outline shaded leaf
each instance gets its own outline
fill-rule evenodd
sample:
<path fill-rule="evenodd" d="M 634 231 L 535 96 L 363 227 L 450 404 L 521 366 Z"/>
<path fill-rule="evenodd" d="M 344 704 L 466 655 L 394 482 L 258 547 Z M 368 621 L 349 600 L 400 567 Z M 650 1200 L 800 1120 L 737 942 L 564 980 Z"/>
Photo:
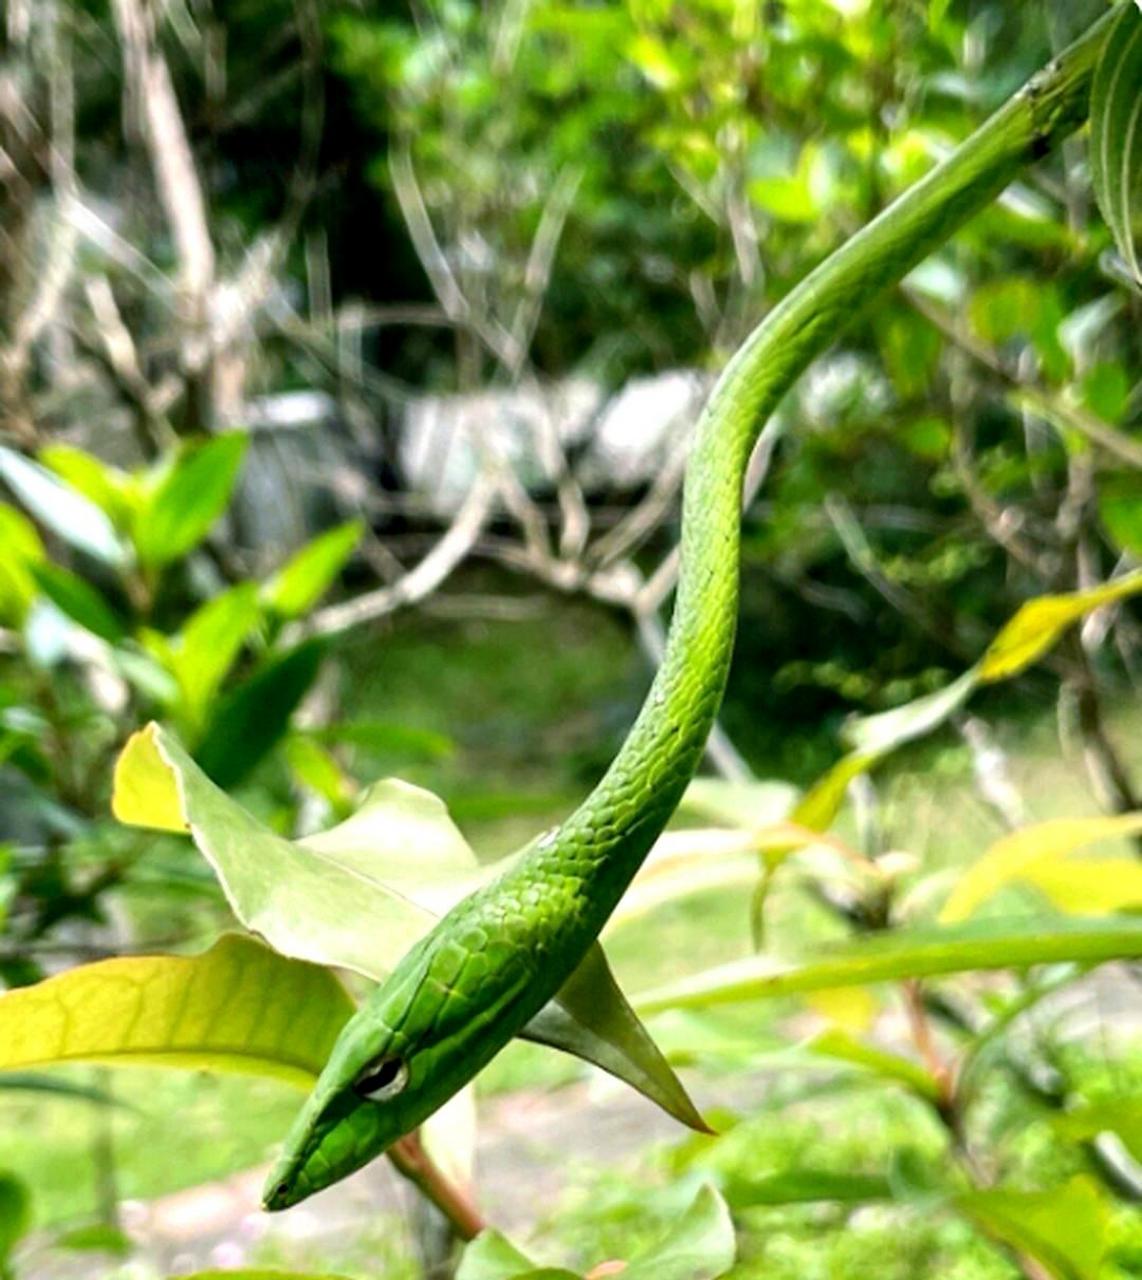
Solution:
<path fill-rule="evenodd" d="M 120 568 L 128 563 L 129 555 L 107 515 L 95 504 L 40 465 L 5 447 L 0 446 L 0 476 L 32 516 L 42 525 L 71 546 L 113 567 Z"/>
<path fill-rule="evenodd" d="M 456 1272 L 456 1280 L 580 1280 L 576 1273 L 559 1268 L 540 1268 L 503 1235 L 496 1230 L 485 1230 L 466 1247 Z"/>
<path fill-rule="evenodd" d="M 84 966 L 0 996 L 0 1069 L 44 1066 L 68 1062 L 99 1062 L 114 1065 L 156 1065 L 257 1074 L 307 1088 L 323 1067 L 339 1031 L 354 1009 L 346 990 L 328 970 L 280 956 L 253 939 L 230 934 L 201 955 L 116 958 Z"/>
<path fill-rule="evenodd" d="M 1109 33 L 1092 83 L 1090 117 L 1091 132 L 1090 155 L 1092 186 L 1101 211 L 1122 256 L 1137 280 L 1142 281 L 1142 93 L 1142 13 L 1136 3 L 1123 3 L 1120 14 Z"/>
<path fill-rule="evenodd" d="M 880 714 L 847 721 L 842 734 L 846 744 L 858 754 L 883 754 L 907 742 L 931 732 L 942 724 L 964 704 L 978 683 L 978 677 L 973 667 L 946 687 Z"/>
<path fill-rule="evenodd" d="M 1081 1106 L 1064 1114 L 1052 1118 L 1052 1125 L 1060 1133 L 1073 1140 L 1091 1139 L 1106 1131 L 1116 1134 L 1135 1160 L 1142 1160 L 1142 1096 L 1121 1096 L 1105 1102 Z"/>
<path fill-rule="evenodd" d="M 381 721 L 346 720 L 314 730 L 314 736 L 324 742 L 336 742 L 359 747 L 378 753 L 398 754 L 420 760 L 431 761 L 446 758 L 454 754 L 455 744 L 447 735 L 416 727 Z"/>
<path fill-rule="evenodd" d="M 854 1174 L 812 1169 L 788 1169 L 767 1177 L 753 1178 L 733 1178 L 727 1187 L 727 1197 L 734 1208 L 741 1208 L 822 1202 L 861 1203 L 892 1198 L 892 1188 L 887 1178 L 870 1175 Z"/>
<path fill-rule="evenodd" d="M 1002 837 L 962 874 L 940 913 L 940 919 L 947 923 L 964 920 L 981 904 L 1005 886 L 1019 880 L 1034 883 L 1040 871 L 1096 841 L 1133 836 L 1142 831 L 1142 814 L 1055 819 L 1023 828 Z"/>
<path fill-rule="evenodd" d="M 60 1079 L 45 1073 L 0 1071 L 0 1091 L 25 1091 L 91 1103 L 102 1106 L 121 1108 L 130 1105 L 105 1090 L 73 1081 Z"/>
<path fill-rule="evenodd" d="M 13 1250 L 31 1226 L 31 1198 L 26 1184 L 13 1174 L 0 1170 L 0 1268 L 6 1269 L 6 1264 Z"/>
<path fill-rule="evenodd" d="M 89 632 L 113 644 L 125 638 L 126 630 L 123 622 L 96 588 L 80 577 L 59 566 L 46 562 L 32 566 L 32 574 L 37 585 L 43 593 L 60 611 Z"/>
<path fill-rule="evenodd" d="M 556 996 L 525 1028 L 521 1037 L 567 1051 L 620 1077 L 685 1125 L 700 1132 L 711 1132 L 673 1071 L 629 1005 L 615 981 L 602 948 L 596 942 Z"/>
<path fill-rule="evenodd" d="M 286 619 L 299 617 L 309 611 L 334 582 L 351 555 L 364 530 L 364 523 L 358 520 L 341 525 L 319 536 L 302 548 L 263 585 L 261 594 L 263 604 L 279 616 Z"/>
<path fill-rule="evenodd" d="M 1012 1191 L 1000 1188 L 963 1194 L 956 1198 L 957 1208 L 989 1234 L 1045 1263 L 1059 1280 L 1099 1280 L 1109 1244 L 1110 1209 L 1092 1180 L 1078 1176 L 1059 1188 L 1041 1192 Z"/>
<path fill-rule="evenodd" d="M 159 469 L 151 485 L 145 502 L 136 514 L 133 535 L 140 561 L 153 567 L 160 567 L 185 555 L 201 542 L 229 502 L 248 443 L 248 436 L 236 432 L 219 436 L 182 452 Z"/>
<path fill-rule="evenodd" d="M 195 755 L 202 768 L 221 787 L 232 787 L 241 781 L 266 757 L 287 731 L 293 714 L 311 688 L 318 675 L 326 650 L 325 641 L 314 637 L 264 663 L 251 676 L 214 704 Z"/>
<path fill-rule="evenodd" d="M 118 1228 L 104 1223 L 93 1223 L 68 1230 L 56 1236 L 52 1242 L 54 1247 L 77 1252 L 101 1252 L 125 1258 L 131 1252 L 133 1245 L 129 1236 Z"/>
<path fill-rule="evenodd" d="M 34 526 L 23 514 L 7 504 L 0 502 L 0 545 L 5 552 L 0 558 L 0 622 L 18 626 L 22 625 L 28 610 L 36 595 L 36 586 L 32 573 L 33 567 L 44 559 L 44 549 Z"/>
<path fill-rule="evenodd" d="M 876 1075 L 899 1083 L 920 1096 L 932 1101 L 939 1096 L 939 1086 L 928 1071 L 912 1060 L 879 1049 L 862 1041 L 839 1028 L 829 1028 L 811 1039 L 805 1047 L 813 1053 L 867 1069 Z"/>
<path fill-rule="evenodd" d="M 715 968 L 635 998 L 634 1007 L 643 1013 L 674 1007 L 696 1007 L 769 998 L 828 988 L 972 971 L 1011 968 L 1070 961 L 1093 964 L 1116 959 L 1135 959 L 1142 955 L 1142 918 L 1126 916 L 1106 918 L 987 920 L 963 924 L 902 931 L 890 936 L 868 938 L 821 949 L 813 958 L 781 962 L 766 956 L 753 956 Z"/>
<path fill-rule="evenodd" d="M 345 1280 L 344 1277 L 326 1273 L 317 1274 L 267 1269 L 227 1269 L 198 1272 L 191 1274 L 181 1273 L 177 1276 L 172 1276 L 169 1280 Z"/>

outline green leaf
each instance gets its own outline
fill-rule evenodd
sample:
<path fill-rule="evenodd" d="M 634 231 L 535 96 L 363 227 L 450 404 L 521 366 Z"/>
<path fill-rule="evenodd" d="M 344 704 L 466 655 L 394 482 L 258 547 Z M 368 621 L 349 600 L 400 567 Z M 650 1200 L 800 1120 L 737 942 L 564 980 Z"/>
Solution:
<path fill-rule="evenodd" d="M 732 1178 L 727 1187 L 727 1196 L 735 1208 L 828 1202 L 855 1203 L 892 1199 L 892 1188 L 888 1179 L 871 1175 L 841 1173 L 824 1170 L 793 1168 L 770 1176 L 757 1178 Z"/>
<path fill-rule="evenodd" d="M 384 721 L 346 720 L 315 730 L 314 735 L 319 741 L 343 743 L 376 753 L 397 754 L 418 760 L 433 761 L 447 758 L 455 754 L 455 743 L 447 735 L 415 727 Z"/>
<path fill-rule="evenodd" d="M 484 1230 L 465 1249 L 456 1273 L 456 1280 L 581 1280 L 577 1274 L 563 1269 L 539 1267 L 497 1230 Z"/>
<path fill-rule="evenodd" d="M 129 561 L 129 554 L 107 515 L 95 504 L 40 465 L 5 447 L 0 446 L 0 476 L 18 498 L 28 512 L 46 528 L 69 545 L 114 568 L 123 568 Z"/>
<path fill-rule="evenodd" d="M 1064 1114 L 1052 1118 L 1052 1126 L 1068 1139 L 1080 1141 L 1091 1139 L 1105 1132 L 1116 1133 L 1135 1160 L 1142 1160 L 1142 1096 L 1116 1097 L 1109 1101 L 1081 1106 Z"/>
<path fill-rule="evenodd" d="M 1142 13 L 1136 3 L 1126 2 L 1109 33 L 1092 84 L 1090 116 L 1091 129 L 1090 156 L 1092 185 L 1099 207 L 1123 257 L 1137 280 L 1142 281 L 1142 98 Z"/>
<path fill-rule="evenodd" d="M 393 778 L 372 785 L 351 818 L 324 833 L 293 842 L 274 834 L 211 782 L 171 734 L 154 724 L 130 738 L 116 766 L 113 813 L 128 824 L 189 833 L 217 874 L 236 917 L 285 955 L 348 968 L 379 980 L 478 876 L 475 858 L 439 798 Z"/>
<path fill-rule="evenodd" d="M 963 1194 L 956 1198 L 957 1209 L 989 1234 L 1046 1264 L 1059 1280 L 1099 1280 L 1104 1276 L 1103 1267 L 1108 1247 L 1111 1214 L 1109 1206 L 1091 1179 L 1079 1176 L 1059 1188 L 1038 1192 L 1014 1191 L 1000 1188 Z"/>
<path fill-rule="evenodd" d="M 246 1269 L 233 1270 L 228 1269 L 223 1271 L 213 1270 L 189 1274 L 181 1273 L 177 1276 L 172 1276 L 169 1280 L 345 1280 L 345 1277 L 324 1273 L 320 1274 L 289 1272 L 279 1270 L 259 1269 L 252 1270 Z"/>
<path fill-rule="evenodd" d="M 27 1187 L 23 1181 L 11 1173 L 0 1171 L 0 1269 L 6 1270 L 6 1264 L 16 1246 L 31 1226 L 31 1198 Z"/>
<path fill-rule="evenodd" d="M 156 654 L 168 666 L 178 683 L 181 695 L 180 714 L 192 731 L 199 732 L 204 724 L 210 704 L 260 618 L 256 586 L 251 583 L 242 583 L 213 598 L 196 611 L 173 640 L 159 646 Z"/>
<path fill-rule="evenodd" d="M 21 627 L 37 592 L 31 569 L 45 558 L 43 546 L 33 524 L 19 511 L 7 504 L 0 502 L 0 546 L 5 550 L 0 559 L 0 622 Z"/>
<path fill-rule="evenodd" d="M 939 1086 L 928 1071 L 909 1059 L 875 1048 L 838 1027 L 832 1027 L 818 1034 L 805 1047 L 812 1053 L 861 1067 L 885 1079 L 896 1081 L 923 1098 L 934 1101 L 939 1095 Z"/>
<path fill-rule="evenodd" d="M 109 1107 L 122 1108 L 129 1105 L 106 1090 L 68 1080 L 62 1080 L 45 1073 L 0 1071 L 0 1091 L 32 1092 Z"/>
<path fill-rule="evenodd" d="M 341 525 L 317 537 L 300 550 L 265 583 L 262 589 L 262 603 L 283 619 L 296 618 L 308 612 L 332 585 L 351 555 L 364 530 L 364 523 L 358 520 Z"/>
<path fill-rule="evenodd" d="M 634 1259 L 620 1272 L 625 1280 L 716 1280 L 733 1266 L 736 1251 L 732 1223 L 724 1199 L 709 1185 L 703 1187 L 663 1241 Z M 484 1231 L 466 1248 L 456 1274 L 456 1280 L 581 1280 L 577 1274 L 563 1269 L 539 1267 L 498 1231 Z"/>
<path fill-rule="evenodd" d="M 1016 675 L 1041 657 L 1058 639 L 1064 630 L 1090 611 L 1126 598 L 1142 590 L 1142 570 L 1091 589 L 1067 594 L 1042 596 L 1025 603 L 994 639 L 977 666 L 980 683 L 990 683 Z"/>
<path fill-rule="evenodd" d="M 984 902 L 1008 884 L 1017 881 L 1034 884 L 1041 873 L 1082 848 L 1097 841 L 1134 836 L 1142 831 L 1142 813 L 1126 815 L 1055 819 L 1020 829 L 999 839 L 961 876 L 943 908 L 939 919 L 947 923 L 965 920 Z M 1136 867 L 1137 875 L 1132 877 L 1127 869 L 1120 886 L 1128 894 L 1137 893 L 1142 885 L 1142 867 Z M 1089 875 L 1083 864 L 1077 864 L 1081 875 Z"/>
<path fill-rule="evenodd" d="M 72 446 L 58 444 L 45 447 L 38 454 L 39 461 L 62 479 L 75 490 L 94 503 L 119 527 L 126 525 L 137 501 L 136 482 L 133 477 L 87 452 Z"/>
<path fill-rule="evenodd" d="M 284 755 L 291 774 L 300 784 L 323 798 L 336 816 L 350 807 L 355 790 L 352 780 L 347 776 L 334 756 L 311 737 L 296 733 L 285 742 Z"/>
<path fill-rule="evenodd" d="M 55 1237 L 52 1242 L 53 1247 L 78 1252 L 101 1252 L 120 1257 L 128 1257 L 133 1247 L 133 1243 L 128 1235 L 116 1227 L 103 1223 L 94 1223 L 73 1228 L 65 1231 Z"/>
<path fill-rule="evenodd" d="M 521 1037 L 571 1053 L 618 1076 L 686 1126 L 705 1133 L 711 1132 L 676 1076 L 629 1005 L 615 981 L 601 946 L 596 943 L 555 997 L 525 1028 Z"/>
<path fill-rule="evenodd" d="M 974 921 L 969 924 L 900 931 L 890 936 L 867 938 L 819 950 L 815 957 L 782 962 L 766 956 L 752 956 L 699 974 L 647 993 L 633 1002 L 641 1014 L 668 1008 L 698 1007 L 783 996 L 831 988 L 979 970 L 1006 969 L 1069 961 L 1088 964 L 1142 957 L 1142 918 L 1124 916 L 1106 918 L 1030 919 Z"/>
<path fill-rule="evenodd" d="M 853 780 L 873 767 L 882 757 L 880 753 L 853 753 L 843 758 L 810 789 L 791 814 L 792 821 L 813 831 L 824 832 L 832 825 L 843 803 L 848 787 Z"/>
<path fill-rule="evenodd" d="M 122 640 L 126 634 L 125 625 L 97 589 L 83 579 L 60 566 L 47 562 L 32 567 L 32 576 L 43 594 L 67 616 L 91 633 L 113 644 Z"/>
<path fill-rule="evenodd" d="M 135 545 L 141 562 L 152 567 L 161 567 L 185 555 L 201 542 L 229 502 L 248 443 L 248 436 L 238 433 L 228 433 L 185 451 L 161 467 L 150 486 L 149 497 L 136 515 L 133 531 Z"/>
<path fill-rule="evenodd" d="M 280 956 L 252 939 L 230 934 L 201 955 L 116 958 L 84 966 L 0 996 L 0 1069 L 35 1067 L 78 1061 L 122 1065 L 154 1065 L 255 1074 L 307 1088 L 322 1069 L 340 1030 L 353 1011 L 352 1000 L 329 970 Z"/>
<path fill-rule="evenodd" d="M 1125 550 L 1138 557 L 1142 557 L 1142 476 L 1130 473 L 1109 478 L 1100 485 L 1098 499 L 1099 516 L 1109 539 L 1121 550 Z"/>
<path fill-rule="evenodd" d="M 244 780 L 275 746 L 288 730 L 293 714 L 313 685 L 326 652 L 326 642 L 315 637 L 275 657 L 214 705 L 194 755 L 202 768 L 221 787 L 231 787 Z"/>
<path fill-rule="evenodd" d="M 848 721 L 843 730 L 844 741 L 858 754 L 884 754 L 907 742 L 931 732 L 942 724 L 964 704 L 979 682 L 976 670 L 972 668 L 946 687 L 885 712 Z"/>
<path fill-rule="evenodd" d="M 701 1188 L 692 1203 L 661 1243 L 635 1258 L 622 1274 L 626 1280 L 714 1280 L 728 1272 L 734 1263 L 736 1250 L 732 1222 L 724 1200 L 713 1187 L 706 1185 Z"/>

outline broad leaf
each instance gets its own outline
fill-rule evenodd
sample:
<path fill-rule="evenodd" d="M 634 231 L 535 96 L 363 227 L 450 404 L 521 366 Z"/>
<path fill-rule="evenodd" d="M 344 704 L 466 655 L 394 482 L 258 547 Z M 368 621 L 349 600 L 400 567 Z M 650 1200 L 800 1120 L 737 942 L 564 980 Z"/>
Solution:
<path fill-rule="evenodd" d="M 355 970 L 374 979 L 382 978 L 448 907 L 485 876 L 439 798 L 395 779 L 373 784 L 352 816 L 331 830 L 295 842 L 269 831 L 209 780 L 172 735 L 153 724 L 130 739 L 116 767 L 113 812 L 126 824 L 188 833 L 215 870 L 237 919 L 285 955 Z M 537 1022 L 534 1039 L 571 1052 L 615 1074 L 684 1122 L 704 1128 L 686 1094 L 615 985 L 599 949 Z"/>
<path fill-rule="evenodd" d="M 68 445 L 58 444 L 48 446 L 39 452 L 39 461 L 62 479 L 74 489 L 97 505 L 117 527 L 122 527 L 128 522 L 130 514 L 137 501 L 137 484 L 134 477 L 85 451 Z"/>
<path fill-rule="evenodd" d="M 332 585 L 351 555 L 364 530 L 362 521 L 353 521 L 334 528 L 314 539 L 300 550 L 265 583 L 262 589 L 262 604 L 284 619 L 296 618 L 308 612 Z"/>
<path fill-rule="evenodd" d="M 1091 131 L 1090 148 L 1091 179 L 1098 205 L 1123 257 L 1137 280 L 1142 281 L 1142 13 L 1136 3 L 1126 3 L 1108 36 L 1092 84 L 1090 116 Z"/>
<path fill-rule="evenodd" d="M 31 515 L 54 534 L 73 547 L 108 565 L 118 568 L 125 566 L 130 558 L 126 547 L 117 534 L 108 516 L 95 504 L 40 465 L 5 447 L 0 446 L 0 476 Z"/>
<path fill-rule="evenodd" d="M 749 956 L 650 992 L 635 1000 L 634 1007 L 644 1014 L 667 1008 L 705 1006 L 777 997 L 829 988 L 980 970 L 1005 969 L 1070 961 L 1089 964 L 1142 957 L 1142 918 L 1126 916 L 1107 918 L 989 920 L 962 925 L 904 930 L 890 936 L 869 938 L 821 949 L 813 958 L 781 962 L 765 956 Z"/>
<path fill-rule="evenodd" d="M 89 1103 L 101 1106 L 120 1108 L 130 1106 L 125 1101 L 102 1089 L 69 1080 L 59 1079 L 49 1073 L 0 1071 L 0 1091 L 29 1092 Z"/>
<path fill-rule="evenodd" d="M 596 943 L 551 1003 L 536 1016 L 521 1033 L 524 1038 L 567 1051 L 621 1077 L 680 1122 L 700 1132 L 711 1133 L 677 1077 L 629 1005 L 615 981 L 601 947 Z"/>
<path fill-rule="evenodd" d="M 114 816 L 131 825 L 189 832 L 217 874 L 236 917 L 285 955 L 352 969 L 379 980 L 462 892 L 465 882 L 476 874 L 475 858 L 437 797 L 397 780 L 380 781 L 366 792 L 358 809 L 348 820 L 324 833 L 298 841 L 287 840 L 270 831 L 210 781 L 171 734 L 154 724 L 130 738 L 115 769 Z"/>
<path fill-rule="evenodd" d="M 21 626 L 29 608 L 38 593 L 32 570 L 44 560 L 45 552 L 34 526 L 23 514 L 7 504 L 0 502 L 0 547 L 4 548 L 0 560 L 0 624 Z"/>
<path fill-rule="evenodd" d="M 1142 1097 L 1134 1095 L 1115 1098 L 1109 1101 L 1082 1106 L 1052 1119 L 1052 1125 L 1060 1133 L 1073 1140 L 1087 1140 L 1107 1132 L 1116 1134 L 1136 1161 L 1142 1161 Z"/>
<path fill-rule="evenodd" d="M 965 920 L 984 902 L 1008 884 L 1017 881 L 1035 884 L 1044 870 L 1048 883 L 1054 866 L 1080 849 L 1097 841 L 1129 837 L 1142 832 L 1142 813 L 1117 816 L 1055 819 L 1020 829 L 999 839 L 961 876 L 943 908 L 939 919 L 947 923 Z M 1135 868 L 1139 874 L 1126 873 L 1120 887 L 1136 894 L 1142 886 L 1142 868 Z M 1092 872 L 1079 862 L 1074 868 L 1082 875 L 1089 876 Z"/>
<path fill-rule="evenodd" d="M 732 1222 L 724 1201 L 717 1191 L 708 1185 L 703 1187 L 662 1242 L 646 1251 L 620 1271 L 627 1280 L 716 1280 L 733 1266 L 736 1250 Z M 563 1269 L 538 1266 L 500 1233 L 486 1230 L 466 1248 L 456 1274 L 456 1280 L 582 1280 L 577 1274 Z"/>
<path fill-rule="evenodd" d="M 752 1178 L 732 1178 L 727 1187 L 727 1197 L 734 1208 L 743 1208 L 824 1202 L 859 1203 L 892 1199 L 892 1187 L 887 1178 L 870 1175 L 842 1173 L 825 1170 L 793 1168 L 766 1177 Z"/>
<path fill-rule="evenodd" d="M 226 936 L 201 956 L 117 958 L 75 968 L 37 984 L 0 995 L 0 1069 L 36 1067 L 77 1061 L 125 1065 L 159 1065 L 258 1074 L 308 1088 L 329 1057 L 335 1038 L 354 1008 L 346 991 L 327 969 L 284 958 L 248 937 Z"/>
<path fill-rule="evenodd" d="M 937 1099 L 940 1087 L 928 1071 L 914 1061 L 869 1045 L 839 1028 L 833 1027 L 815 1036 L 805 1047 L 813 1053 L 863 1068 L 880 1077 L 900 1083 L 913 1092 L 929 1100 Z"/>
<path fill-rule="evenodd" d="M 201 542 L 229 502 L 248 443 L 248 437 L 239 433 L 229 433 L 187 450 L 162 466 L 150 486 L 146 502 L 137 513 L 132 533 L 140 560 L 149 566 L 160 567 L 185 555 Z"/>
<path fill-rule="evenodd" d="M 342 1277 L 326 1273 L 319 1274 L 265 1269 L 242 1269 L 236 1270 L 229 1269 L 220 1271 L 216 1270 L 199 1272 L 190 1274 L 183 1273 L 170 1277 L 170 1280 L 346 1280 Z"/>
<path fill-rule="evenodd" d="M 324 641 L 312 638 L 264 663 L 230 693 L 215 702 L 195 754 L 202 768 L 221 787 L 231 787 L 242 781 L 268 754 L 288 730 L 291 718 L 317 678 L 326 649 Z"/>
<path fill-rule="evenodd" d="M 89 632 L 113 644 L 125 638 L 126 630 L 123 622 L 95 587 L 82 578 L 59 566 L 46 562 L 32 567 L 32 573 L 38 587 L 59 610 Z"/>
<path fill-rule="evenodd" d="M 251 583 L 241 583 L 208 601 L 193 614 L 173 640 L 152 640 L 152 647 L 174 675 L 182 695 L 181 715 L 188 725 L 197 733 L 205 722 L 208 708 L 260 617 L 256 586 Z"/>
<path fill-rule="evenodd" d="M 1000 1188 L 963 1194 L 955 1200 L 959 1210 L 992 1236 L 1046 1264 L 1059 1280 L 1100 1280 L 1110 1240 L 1111 1209 L 1091 1179 L 1078 1176 L 1061 1187 L 1041 1192 L 1012 1191 Z"/>
<path fill-rule="evenodd" d="M 1023 605 L 992 642 L 978 665 L 980 683 L 989 683 L 1017 675 L 1040 657 L 1054 644 L 1065 629 L 1094 609 L 1120 601 L 1142 590 L 1142 570 L 1088 590 L 1060 595 L 1038 597 Z"/>
<path fill-rule="evenodd" d="M 702 1186 L 692 1203 L 661 1243 L 634 1259 L 622 1274 L 628 1280 L 713 1280 L 727 1273 L 734 1264 L 736 1249 L 732 1222 L 724 1200 L 712 1186 Z"/>
<path fill-rule="evenodd" d="M 979 681 L 974 667 L 944 688 L 886 712 L 849 721 L 844 727 L 843 736 L 848 746 L 858 754 L 883 754 L 907 742 L 928 734 L 941 725 L 964 704 Z"/>
<path fill-rule="evenodd" d="M 0 1274 L 7 1274 L 7 1263 L 13 1250 L 32 1225 L 31 1198 L 27 1187 L 23 1181 L 11 1173 L 0 1171 Z"/>

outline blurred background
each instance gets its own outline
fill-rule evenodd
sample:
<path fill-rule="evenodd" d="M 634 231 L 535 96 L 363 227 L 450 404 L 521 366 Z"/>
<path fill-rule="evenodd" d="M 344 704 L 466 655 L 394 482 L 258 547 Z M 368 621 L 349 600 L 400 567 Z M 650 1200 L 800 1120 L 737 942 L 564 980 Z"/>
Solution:
<path fill-rule="evenodd" d="M 669 613 L 688 432 L 717 371 L 765 311 L 1106 8 L 1102 0 L 1019 4 L 964 0 L 4 0 L 0 56 L 0 985 L 15 989 L 104 956 L 199 951 L 234 924 L 217 881 L 190 843 L 125 829 L 109 817 L 112 766 L 129 734 L 152 717 L 172 726 L 206 772 L 277 833 L 300 837 L 345 817 L 370 781 L 393 773 L 438 793 L 482 862 L 512 851 L 568 813 L 610 762 L 648 687 Z M 1094 208 L 1084 134 L 1036 167 L 880 303 L 803 379 L 762 436 L 747 497 L 738 652 L 705 772 L 719 782 L 680 821 L 698 834 L 772 823 L 845 753 L 845 724 L 940 691 L 968 669 L 1023 601 L 1114 581 L 1142 554 L 1142 297 Z M 1136 976 L 1049 971 L 1062 995 L 1040 1006 L 1017 973 L 919 997 L 912 988 L 784 1000 L 651 1023 L 724 1136 L 688 1139 L 636 1095 L 535 1046 L 512 1045 L 478 1081 L 478 1134 L 454 1138 L 485 1219 L 575 1267 L 632 1256 L 712 1177 L 735 1213 L 743 1277 L 1134 1275 L 1142 1257 L 1139 1002 Z M 1140 807 L 1139 614 L 1128 604 L 1088 614 L 1036 668 L 984 687 L 855 783 L 834 830 L 877 874 L 855 877 L 834 851 L 765 861 L 758 892 L 692 868 L 656 905 L 614 930 L 607 949 L 631 993 L 745 954 L 880 931 L 934 916 L 958 874 L 1005 834 L 1054 819 L 1129 815 Z M 241 1264 L 392 1278 L 425 1274 L 449 1252 L 414 1191 L 381 1163 L 316 1203 L 271 1221 L 256 1210 L 261 1173 L 301 1097 L 284 1084 L 237 1076 L 86 1066 L 0 1078 L 0 1275 L 152 1277 Z M 1071 1219 L 1100 1249 L 1052 1263 L 979 1207 L 925 1213 L 923 1197 L 974 1165 L 981 1185 L 1031 1197 L 1036 1221 Z M 997 887 L 1020 912 L 1138 909 L 1133 826 L 1097 848 L 1117 869 Z M 943 1076 L 1000 1014 L 976 1091 L 951 1123 L 907 1075 L 819 1045 L 821 1029 Z M 1119 1120 L 1064 1125 L 1059 1117 L 1113 1103 Z"/>

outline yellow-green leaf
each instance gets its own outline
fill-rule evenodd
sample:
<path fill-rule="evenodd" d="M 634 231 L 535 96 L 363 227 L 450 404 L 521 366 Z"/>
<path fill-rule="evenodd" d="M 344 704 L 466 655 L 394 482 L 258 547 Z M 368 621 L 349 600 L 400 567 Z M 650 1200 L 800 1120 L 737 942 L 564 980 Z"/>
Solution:
<path fill-rule="evenodd" d="M 645 994 L 633 1002 L 637 1011 L 648 1014 L 666 1008 L 699 1008 L 841 987 L 978 970 L 1008 969 L 1063 962 L 1091 964 L 1142 957 L 1142 918 L 1125 916 L 1104 918 L 1063 918 L 972 921 L 968 924 L 908 930 L 819 949 L 811 958 L 782 961 L 760 954 L 714 968 Z"/>
<path fill-rule="evenodd" d="M 1124 599 L 1142 590 L 1142 570 L 1086 591 L 1035 598 L 1023 605 L 992 642 L 977 667 L 980 683 L 990 683 L 1016 675 L 1043 655 L 1057 640 L 1064 630 L 1092 610 Z"/>
<path fill-rule="evenodd" d="M 296 618 L 306 613 L 330 587 L 351 555 L 364 530 L 363 521 L 352 521 L 332 529 L 312 540 L 285 563 L 262 587 L 262 602 L 281 618 Z"/>
<path fill-rule="evenodd" d="M 966 919 L 984 902 L 1013 881 L 1035 882 L 1041 873 L 1049 868 L 1084 847 L 1100 840 L 1129 837 L 1142 832 L 1142 812 L 1128 815 L 1056 819 L 1020 829 L 999 839 L 960 878 L 941 912 L 941 920 L 948 923 Z"/>
<path fill-rule="evenodd" d="M 1102 1280 L 1111 1223 L 1110 1205 L 1091 1179 L 1079 1176 L 1058 1188 L 1035 1193 L 998 1188 L 962 1194 L 955 1199 L 958 1209 L 992 1236 L 1046 1264 L 1059 1280 Z"/>
<path fill-rule="evenodd" d="M 883 757 L 881 752 L 862 753 L 855 752 L 843 758 L 809 790 L 793 811 L 791 817 L 792 821 L 813 831 L 824 832 L 831 826 L 842 804 L 849 785 L 857 777 L 871 769 Z"/>
<path fill-rule="evenodd" d="M 251 938 L 227 935 L 205 953 L 191 957 L 158 956 L 118 958 L 78 967 L 39 983 L 0 995 L 0 1071 L 73 1062 L 97 1062 L 118 1065 L 157 1065 L 255 1074 L 280 1079 L 306 1089 L 323 1067 L 339 1031 L 354 1009 L 352 1001 L 337 979 L 326 969 L 282 957 Z"/>

